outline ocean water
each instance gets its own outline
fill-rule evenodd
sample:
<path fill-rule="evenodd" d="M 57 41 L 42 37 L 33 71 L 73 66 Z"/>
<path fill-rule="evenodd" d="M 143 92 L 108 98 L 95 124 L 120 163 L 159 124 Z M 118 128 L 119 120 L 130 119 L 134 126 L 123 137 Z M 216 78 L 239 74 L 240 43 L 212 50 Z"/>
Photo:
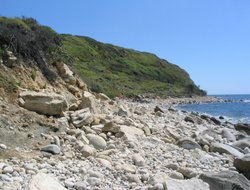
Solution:
<path fill-rule="evenodd" d="M 232 100 L 233 102 L 214 103 L 194 104 L 187 104 L 178 106 L 177 108 L 182 110 L 189 111 L 198 112 L 203 114 L 207 114 L 215 117 L 224 116 L 226 120 L 231 122 L 234 123 L 242 122 L 243 123 L 250 123 L 250 95 L 214 95 L 214 97 L 218 97 L 227 100 Z"/>

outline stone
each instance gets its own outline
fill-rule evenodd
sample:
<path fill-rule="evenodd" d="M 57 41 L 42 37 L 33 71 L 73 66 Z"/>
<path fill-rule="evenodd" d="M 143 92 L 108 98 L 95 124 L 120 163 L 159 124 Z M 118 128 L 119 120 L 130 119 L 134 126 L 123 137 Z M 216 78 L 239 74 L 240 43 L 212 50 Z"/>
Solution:
<path fill-rule="evenodd" d="M 241 157 L 245 154 L 242 153 L 236 149 L 228 145 L 220 143 L 212 143 L 210 147 L 210 151 L 213 152 L 217 152 L 221 154 L 224 153 L 235 156 L 236 157 Z"/>
<path fill-rule="evenodd" d="M 1 149 L 6 150 L 7 148 L 8 147 L 4 144 L 0 144 L 0 151 Z"/>
<path fill-rule="evenodd" d="M 212 121 L 217 125 L 221 125 L 221 121 L 220 121 L 214 117 L 211 117 L 210 120 Z"/>
<path fill-rule="evenodd" d="M 79 92 L 79 89 L 76 87 L 72 85 L 71 85 L 67 86 L 67 87 L 70 93 L 71 92 L 73 94 L 75 94 Z"/>
<path fill-rule="evenodd" d="M 106 146 L 107 145 L 105 140 L 101 137 L 97 135 L 93 134 L 87 134 L 86 136 L 89 141 L 89 143 L 93 145 L 97 150 L 104 149 Z"/>
<path fill-rule="evenodd" d="M 71 119 L 74 126 L 79 128 L 80 127 L 84 126 L 85 125 L 90 125 L 94 120 L 93 114 L 91 113 L 89 108 L 85 108 L 80 110 L 74 112 L 74 113 L 71 114 Z"/>
<path fill-rule="evenodd" d="M 155 114 L 157 112 L 165 113 L 164 112 L 159 106 L 158 107 L 157 105 L 154 109 Z"/>
<path fill-rule="evenodd" d="M 233 142 L 236 141 L 236 137 L 230 132 L 231 131 L 227 129 L 223 129 L 222 132 L 222 137 L 227 139 L 229 142 Z"/>
<path fill-rule="evenodd" d="M 236 141 L 231 144 L 232 146 L 240 149 L 243 150 L 246 148 L 250 148 L 250 139 L 248 138 L 243 138 L 243 139 Z"/>
<path fill-rule="evenodd" d="M 249 180 L 248 180 L 241 174 L 236 173 L 238 172 L 228 171 L 223 171 L 219 173 L 205 173 L 201 174 L 199 178 L 203 180 L 205 182 L 209 184 L 211 190 L 249 190 L 250 184 Z"/>
<path fill-rule="evenodd" d="M 184 175 L 183 176 L 187 178 L 191 178 L 195 177 L 199 175 L 199 173 L 197 172 L 192 168 L 185 167 L 181 167 L 176 170 L 180 173 Z"/>
<path fill-rule="evenodd" d="M 60 115 L 62 112 L 67 110 L 68 108 L 68 104 L 63 96 L 58 94 L 53 93 L 39 92 L 30 91 L 20 92 L 19 96 L 22 100 L 20 104 L 20 106 L 25 107 L 23 108 L 27 109 L 31 111 L 34 111 L 41 114 L 50 115 Z"/>
<path fill-rule="evenodd" d="M 54 63 L 60 75 L 65 82 L 73 85 L 76 84 L 76 79 L 73 75 L 73 73 L 66 64 L 61 61 L 56 62 Z"/>
<path fill-rule="evenodd" d="M 244 131 L 245 132 L 249 135 L 250 135 L 250 124 L 247 124 L 239 123 L 234 126 L 236 130 L 240 131 Z"/>
<path fill-rule="evenodd" d="M 141 182 L 140 178 L 138 174 L 133 174 L 129 173 L 125 176 L 127 177 L 127 181 L 131 183 L 137 183 L 137 184 L 141 183 Z"/>
<path fill-rule="evenodd" d="M 135 136 L 140 136 L 144 135 L 144 131 L 141 129 L 132 126 L 120 125 L 115 124 L 117 123 L 111 122 L 107 122 L 102 129 L 103 132 L 107 132 L 118 133 L 118 136 L 123 137 L 123 135 L 126 139 L 127 140 L 133 140 L 137 137 Z"/>
<path fill-rule="evenodd" d="M 234 165 L 237 170 L 250 180 L 250 154 L 248 154 L 240 158 L 236 158 L 234 161 Z"/>
<path fill-rule="evenodd" d="M 61 150 L 59 146 L 54 144 L 49 144 L 51 145 L 48 145 L 44 147 L 41 148 L 41 152 L 42 151 L 54 154 L 60 154 Z"/>
<path fill-rule="evenodd" d="M 102 93 L 98 93 L 97 95 L 97 99 L 100 99 L 102 101 L 111 101 L 111 99 L 106 95 Z"/>
<path fill-rule="evenodd" d="M 149 182 L 148 180 L 149 184 L 150 184 L 154 186 L 154 185 L 159 183 L 163 184 L 168 178 L 169 180 L 169 176 L 165 173 L 161 172 L 159 172 L 149 178 Z"/>
<path fill-rule="evenodd" d="M 88 145 L 84 145 L 80 151 L 81 152 L 83 157 L 85 157 L 94 156 L 96 152 L 96 149 Z"/>
<path fill-rule="evenodd" d="M 202 119 L 192 114 L 190 115 L 185 117 L 184 120 L 184 121 L 197 124 L 202 124 L 203 120 L 202 122 Z"/>
<path fill-rule="evenodd" d="M 143 157 L 139 154 L 134 154 L 132 157 L 133 161 L 135 165 L 140 167 L 145 165 L 145 161 Z"/>
<path fill-rule="evenodd" d="M 92 113 L 96 113 L 97 111 L 97 101 L 94 95 L 87 91 L 84 91 L 83 95 L 82 96 L 81 102 L 80 103 L 79 108 L 83 109 L 85 108 L 89 108 Z"/>
<path fill-rule="evenodd" d="M 187 180 L 181 180 L 168 178 L 163 184 L 164 185 L 164 189 L 169 190 L 210 190 L 209 185 L 201 180 L 195 178 Z"/>
<path fill-rule="evenodd" d="M 184 179 L 183 173 L 182 175 L 181 173 L 176 171 L 172 171 L 170 175 L 168 176 L 174 179 Z"/>
<path fill-rule="evenodd" d="M 119 164 L 115 165 L 115 169 L 120 171 L 124 171 L 130 173 L 136 173 L 136 167 L 133 165 L 128 164 L 124 163 L 125 164 Z"/>
<path fill-rule="evenodd" d="M 202 149 L 200 145 L 193 140 L 188 138 L 184 138 L 184 139 L 179 140 L 177 144 L 179 146 L 185 149 L 189 149 L 188 150 L 199 148 L 197 149 Z"/>
<path fill-rule="evenodd" d="M 85 182 L 77 182 L 74 186 L 75 189 L 78 190 L 90 190 L 90 189 Z"/>
<path fill-rule="evenodd" d="M 14 170 L 13 169 L 11 166 L 7 166 L 3 168 L 3 173 L 5 174 L 9 174 L 13 173 Z"/>
<path fill-rule="evenodd" d="M 47 174 L 41 173 L 37 173 L 39 174 L 34 175 L 31 180 L 30 184 L 28 185 L 28 189 L 31 190 L 66 190 L 57 180 Z"/>

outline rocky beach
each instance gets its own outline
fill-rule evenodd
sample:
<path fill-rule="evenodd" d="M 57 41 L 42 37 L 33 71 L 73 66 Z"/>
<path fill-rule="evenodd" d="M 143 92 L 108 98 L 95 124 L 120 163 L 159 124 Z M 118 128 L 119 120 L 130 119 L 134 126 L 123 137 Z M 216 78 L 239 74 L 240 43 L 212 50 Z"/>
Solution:
<path fill-rule="evenodd" d="M 91 38 L 71 35 L 58 34 L 49 27 L 40 25 L 34 18 L 14 18 L 0 17 L 0 190 L 124 190 L 128 189 L 143 190 L 250 190 L 250 125 L 242 123 L 234 124 L 229 122 L 224 119 L 193 112 L 182 111 L 176 108 L 181 104 L 193 104 L 218 102 L 223 100 L 212 97 L 206 96 L 206 92 L 193 82 L 188 73 L 179 67 L 152 54 L 101 43 Z M 187 97 L 185 98 L 170 98 L 172 97 Z"/>
<path fill-rule="evenodd" d="M 250 146 L 249 125 L 241 124 L 234 125 L 209 116 L 177 110 L 174 106 L 183 103 L 213 102 L 218 100 L 212 97 L 153 99 L 118 99 L 112 100 L 103 94 L 92 93 L 86 89 L 84 83 L 74 77 L 66 65 L 61 65 L 59 72 L 66 84 L 71 84 L 69 90 L 76 96 L 66 96 L 66 91 L 60 93 L 44 91 L 37 92 L 22 89 L 19 94 L 18 104 L 7 104 L 3 98 L 0 102 L 1 109 L 0 120 L 1 141 L 0 146 L 0 190 L 55 190 L 120 189 L 171 190 L 242 189 L 246 190 L 250 188 L 249 176 L 250 168 Z"/>

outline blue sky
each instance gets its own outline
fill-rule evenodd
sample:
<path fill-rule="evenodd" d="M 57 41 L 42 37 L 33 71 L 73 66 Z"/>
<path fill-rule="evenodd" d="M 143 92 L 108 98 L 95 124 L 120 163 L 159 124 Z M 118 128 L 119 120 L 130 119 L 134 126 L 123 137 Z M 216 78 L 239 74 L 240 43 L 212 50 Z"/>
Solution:
<path fill-rule="evenodd" d="M 32 17 L 36 19 L 42 24 L 50 26 L 60 33 L 67 33 L 88 36 L 100 41 L 143 51 L 151 52 L 187 70 L 193 80 L 210 94 L 225 94 L 250 93 L 250 0 L 122 0 L 43 0 L 39 1 L 31 0 L 0 0 L 0 15 L 13 17 L 16 16 L 23 16 Z"/>

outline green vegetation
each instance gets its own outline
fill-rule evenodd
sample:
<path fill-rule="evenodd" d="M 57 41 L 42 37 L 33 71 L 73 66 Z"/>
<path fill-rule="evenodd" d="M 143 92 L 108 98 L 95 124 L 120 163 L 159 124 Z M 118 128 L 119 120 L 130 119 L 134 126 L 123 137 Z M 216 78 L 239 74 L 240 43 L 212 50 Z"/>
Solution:
<path fill-rule="evenodd" d="M 48 80 L 52 82 L 56 80 L 56 74 L 50 69 L 51 63 L 59 59 L 70 65 L 73 70 L 78 73 L 93 91 L 98 92 L 103 92 L 111 97 L 122 95 L 129 97 L 140 94 L 152 95 L 154 96 L 158 95 L 163 97 L 170 96 L 178 96 L 205 95 L 205 92 L 199 89 L 190 78 L 187 72 L 177 66 L 159 58 L 155 55 L 130 49 L 127 49 L 108 44 L 101 43 L 93 39 L 86 37 L 67 35 L 59 35 L 49 27 L 40 25 L 34 18 L 12 18 L 0 17 L 0 57 L 4 55 L 4 49 L 10 50 L 16 55 L 25 59 L 31 59 L 36 63 Z M 30 77 L 34 80 L 36 79 L 34 72 Z"/>
<path fill-rule="evenodd" d="M 10 93 L 14 92 L 19 88 L 17 87 L 21 84 L 15 81 L 15 80 L 8 76 L 2 75 L 0 72 L 0 87 L 2 87 L 7 91 L 5 92 L 10 92 Z"/>
<path fill-rule="evenodd" d="M 112 97 L 119 95 L 132 96 L 142 94 L 165 96 L 181 96 L 185 95 L 187 96 L 196 94 L 197 95 L 203 95 L 206 93 L 200 90 L 193 82 L 185 71 L 177 66 L 159 58 L 152 54 L 119 47 L 98 42 L 90 38 L 86 37 L 67 35 L 62 35 L 63 41 L 63 46 L 69 54 L 73 57 L 72 66 L 75 70 L 87 83 L 92 90 L 99 92 L 103 92 Z"/>

